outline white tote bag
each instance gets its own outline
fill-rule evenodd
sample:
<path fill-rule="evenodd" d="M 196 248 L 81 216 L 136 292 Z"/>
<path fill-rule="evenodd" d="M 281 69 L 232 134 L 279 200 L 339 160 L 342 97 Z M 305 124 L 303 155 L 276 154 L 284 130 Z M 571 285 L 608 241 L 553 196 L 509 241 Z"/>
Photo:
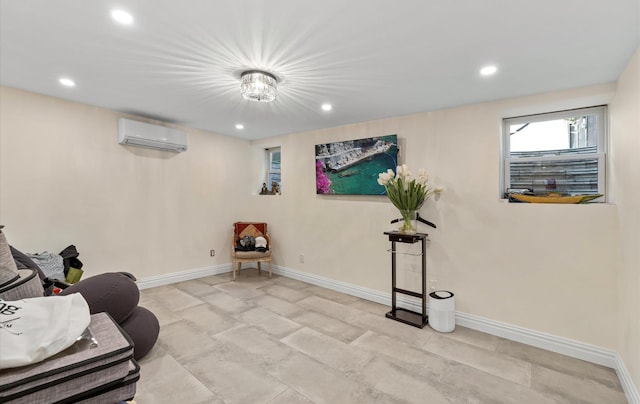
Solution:
<path fill-rule="evenodd" d="M 0 300 L 0 369 L 10 368 L 27 365 L 39 362 L 71 346 L 83 333 L 90 323 L 90 311 L 87 303 L 80 293 L 76 293 L 66 296 L 57 296 L 30 298 L 14 301 L 6 301 Z"/>

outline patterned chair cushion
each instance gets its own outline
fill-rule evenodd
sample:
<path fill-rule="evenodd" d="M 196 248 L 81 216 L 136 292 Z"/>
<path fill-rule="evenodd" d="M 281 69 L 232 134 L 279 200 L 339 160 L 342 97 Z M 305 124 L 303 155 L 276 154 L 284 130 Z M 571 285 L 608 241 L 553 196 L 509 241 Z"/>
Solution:
<path fill-rule="evenodd" d="M 265 236 L 267 233 L 267 223 L 238 222 L 234 223 L 234 232 L 236 236 L 236 240 L 241 238 L 245 236 L 253 236 L 251 237 Z"/>

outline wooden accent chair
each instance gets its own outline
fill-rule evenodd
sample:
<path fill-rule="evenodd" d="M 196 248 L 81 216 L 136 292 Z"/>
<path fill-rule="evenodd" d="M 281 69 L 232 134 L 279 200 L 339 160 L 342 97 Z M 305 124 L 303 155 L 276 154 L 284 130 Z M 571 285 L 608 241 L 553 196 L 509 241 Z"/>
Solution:
<path fill-rule="evenodd" d="M 272 271 L 271 265 L 272 257 L 272 243 L 269 235 L 267 231 L 267 223 L 253 222 L 237 222 L 233 224 L 232 252 L 233 280 L 236 280 L 236 266 L 239 273 L 242 263 L 257 263 L 258 272 L 261 273 L 261 262 L 269 262 L 269 276 L 271 279 Z M 238 250 L 238 241 L 246 236 L 250 236 L 255 238 L 261 236 L 265 238 L 267 242 L 266 251 L 259 251 L 255 250 L 249 251 Z"/>

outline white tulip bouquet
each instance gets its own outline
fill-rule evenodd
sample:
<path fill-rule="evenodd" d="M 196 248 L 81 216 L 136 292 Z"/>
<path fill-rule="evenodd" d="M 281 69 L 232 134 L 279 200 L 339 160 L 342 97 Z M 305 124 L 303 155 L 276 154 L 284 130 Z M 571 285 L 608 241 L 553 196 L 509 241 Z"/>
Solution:
<path fill-rule="evenodd" d="M 418 178 L 413 178 L 412 174 L 406 164 L 396 167 L 396 174 L 390 169 L 378 175 L 378 184 L 384 186 L 388 197 L 393 204 L 400 212 L 403 217 L 403 223 L 399 230 L 403 233 L 410 234 L 415 234 L 416 230 L 415 225 L 412 221 L 415 212 L 419 210 L 427 199 L 442 192 L 442 189 L 437 187 L 431 188 L 428 187 L 428 177 L 424 169 L 419 169 Z"/>

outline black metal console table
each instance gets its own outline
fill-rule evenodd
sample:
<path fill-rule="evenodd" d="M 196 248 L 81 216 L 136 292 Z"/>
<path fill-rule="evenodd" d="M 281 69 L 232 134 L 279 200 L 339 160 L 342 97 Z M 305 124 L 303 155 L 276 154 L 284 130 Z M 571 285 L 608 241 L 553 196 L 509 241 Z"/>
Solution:
<path fill-rule="evenodd" d="M 426 310 L 427 289 L 426 288 L 426 241 L 428 234 L 423 233 L 409 234 L 404 234 L 397 232 L 383 232 L 388 236 L 391 243 L 392 285 L 392 305 L 391 310 L 385 316 L 391 319 L 420 328 L 428 324 L 428 316 Z M 416 292 L 396 287 L 396 242 L 415 244 L 420 241 L 422 244 L 422 250 L 421 254 L 422 260 L 422 279 L 421 292 Z M 399 293 L 419 298 L 421 299 L 422 307 L 422 312 L 418 313 L 404 308 L 398 308 L 396 305 L 396 293 Z"/>

